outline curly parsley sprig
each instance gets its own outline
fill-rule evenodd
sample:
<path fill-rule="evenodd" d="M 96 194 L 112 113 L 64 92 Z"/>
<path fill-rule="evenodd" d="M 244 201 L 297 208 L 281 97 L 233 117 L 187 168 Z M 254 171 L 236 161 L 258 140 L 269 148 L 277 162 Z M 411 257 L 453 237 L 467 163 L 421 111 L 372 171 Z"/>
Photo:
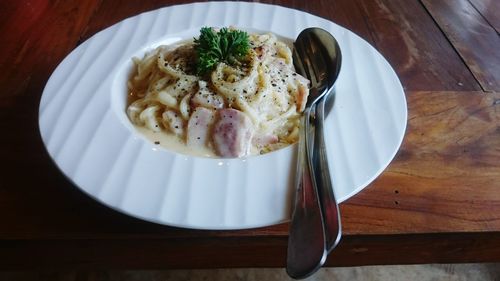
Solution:
<path fill-rule="evenodd" d="M 203 75 L 214 69 L 218 63 L 223 62 L 233 65 L 238 64 L 248 53 L 250 49 L 249 37 L 247 33 L 243 31 L 224 28 L 217 32 L 213 28 L 207 27 L 203 27 L 200 31 L 200 37 L 194 39 L 196 54 L 197 52 L 197 71 L 198 75 Z"/>

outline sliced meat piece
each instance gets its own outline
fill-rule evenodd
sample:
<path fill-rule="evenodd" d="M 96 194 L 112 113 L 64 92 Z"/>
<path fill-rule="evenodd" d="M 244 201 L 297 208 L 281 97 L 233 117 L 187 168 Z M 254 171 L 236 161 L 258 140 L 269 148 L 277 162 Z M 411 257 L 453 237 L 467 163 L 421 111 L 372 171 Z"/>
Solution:
<path fill-rule="evenodd" d="M 191 99 L 191 103 L 192 107 L 197 107 L 202 106 L 211 109 L 219 109 L 224 107 L 224 98 L 217 94 L 210 91 L 207 86 L 207 83 L 203 81 L 199 81 L 199 90 Z"/>
<path fill-rule="evenodd" d="M 298 87 L 297 95 L 296 97 L 297 111 L 300 112 L 304 111 L 307 101 L 309 93 L 309 90 L 307 86 L 303 84 L 299 84 Z"/>
<path fill-rule="evenodd" d="M 165 128 L 169 129 L 170 131 L 176 135 L 181 136 L 183 135 L 184 131 L 184 121 L 182 117 L 178 112 L 172 110 L 168 110 L 164 112 L 163 111 L 162 118 L 163 124 Z"/>
<path fill-rule="evenodd" d="M 197 107 L 193 112 L 188 122 L 187 131 L 187 146 L 206 146 L 211 132 L 211 128 L 214 122 L 215 111 L 202 107 Z"/>
<path fill-rule="evenodd" d="M 261 148 L 274 143 L 278 142 L 279 140 L 278 136 L 268 133 L 270 134 L 256 134 L 252 139 L 252 144 L 258 148 Z"/>
<path fill-rule="evenodd" d="M 216 114 L 216 123 L 214 124 L 213 135 L 213 143 L 218 155 L 224 157 L 241 157 L 250 153 L 251 141 L 254 129 L 251 120 L 243 112 L 230 108 L 218 110 Z"/>

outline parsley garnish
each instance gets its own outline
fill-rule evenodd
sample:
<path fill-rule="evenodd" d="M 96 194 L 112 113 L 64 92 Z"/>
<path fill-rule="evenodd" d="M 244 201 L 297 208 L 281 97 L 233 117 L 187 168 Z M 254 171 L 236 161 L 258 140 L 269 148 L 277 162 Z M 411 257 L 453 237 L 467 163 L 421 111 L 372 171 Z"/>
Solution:
<path fill-rule="evenodd" d="M 213 28 L 207 27 L 203 27 L 200 31 L 200 37 L 194 39 L 197 56 L 197 71 L 198 75 L 203 75 L 207 73 L 217 66 L 218 63 L 223 62 L 233 65 L 238 64 L 247 54 L 250 48 L 248 33 L 242 31 L 223 28 L 217 33 Z"/>

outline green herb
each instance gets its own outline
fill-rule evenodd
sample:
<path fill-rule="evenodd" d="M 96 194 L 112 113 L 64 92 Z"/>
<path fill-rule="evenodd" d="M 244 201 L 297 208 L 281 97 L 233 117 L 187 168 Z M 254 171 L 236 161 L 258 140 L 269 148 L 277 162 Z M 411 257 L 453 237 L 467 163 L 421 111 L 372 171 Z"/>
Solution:
<path fill-rule="evenodd" d="M 197 72 L 199 75 L 203 75 L 207 73 L 217 66 L 218 63 L 223 62 L 233 65 L 238 64 L 247 54 L 250 48 L 248 33 L 238 30 L 231 30 L 227 28 L 223 28 L 218 32 L 209 27 L 203 27 L 200 31 L 200 37 L 194 39 L 197 56 Z"/>

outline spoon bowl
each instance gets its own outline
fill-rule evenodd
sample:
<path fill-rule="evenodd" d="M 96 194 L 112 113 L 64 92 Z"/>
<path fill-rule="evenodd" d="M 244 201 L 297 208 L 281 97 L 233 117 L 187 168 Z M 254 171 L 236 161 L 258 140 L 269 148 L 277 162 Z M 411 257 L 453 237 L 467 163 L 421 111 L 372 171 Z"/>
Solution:
<path fill-rule="evenodd" d="M 297 72 L 310 80 L 311 84 L 311 90 L 307 101 L 306 108 L 319 101 L 319 99 L 328 93 L 328 90 L 332 88 L 339 75 L 341 66 L 341 54 L 339 45 L 335 38 L 328 32 L 319 28 L 307 28 L 300 33 L 294 43 L 293 56 L 294 65 Z"/>

